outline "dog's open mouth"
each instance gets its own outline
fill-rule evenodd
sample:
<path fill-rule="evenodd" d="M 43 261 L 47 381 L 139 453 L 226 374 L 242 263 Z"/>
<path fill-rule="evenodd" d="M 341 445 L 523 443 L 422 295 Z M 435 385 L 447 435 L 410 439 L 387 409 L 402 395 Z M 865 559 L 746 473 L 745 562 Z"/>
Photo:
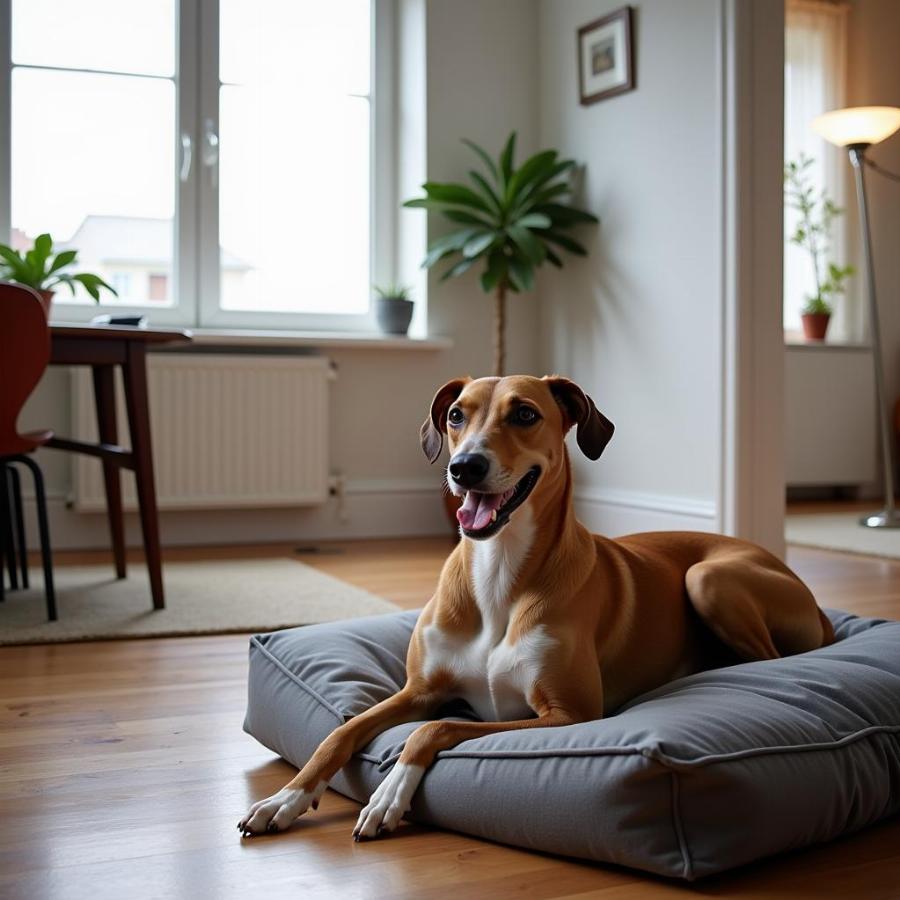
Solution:
<path fill-rule="evenodd" d="M 541 471 L 539 466 L 535 466 L 512 488 L 501 494 L 484 493 L 471 490 L 467 492 L 463 505 L 457 512 L 457 517 L 463 532 L 467 537 L 479 539 L 490 537 L 495 534 L 507 523 L 512 512 L 526 500 L 536 484 Z"/>

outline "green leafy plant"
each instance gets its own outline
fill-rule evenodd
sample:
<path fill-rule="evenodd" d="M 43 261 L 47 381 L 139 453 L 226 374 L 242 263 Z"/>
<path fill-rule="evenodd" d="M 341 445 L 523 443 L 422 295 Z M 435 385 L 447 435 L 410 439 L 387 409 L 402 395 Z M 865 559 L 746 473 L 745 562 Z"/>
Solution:
<path fill-rule="evenodd" d="M 836 206 L 824 191 L 817 193 L 810 179 L 809 170 L 813 163 L 813 159 L 801 153 L 797 160 L 788 162 L 784 169 L 785 186 L 785 199 L 788 207 L 799 213 L 799 220 L 788 240 L 809 253 L 815 278 L 816 294 L 806 296 L 802 314 L 831 314 L 833 310 L 832 302 L 846 290 L 846 279 L 856 273 L 852 265 L 840 266 L 826 260 L 829 236 L 834 219 L 843 213 L 842 209 Z"/>
<path fill-rule="evenodd" d="M 575 160 L 559 159 L 556 150 L 547 150 L 534 154 L 517 168 L 514 162 L 516 135 L 514 131 L 509 137 L 498 159 L 494 160 L 483 148 L 469 140 L 462 140 L 479 158 L 483 166 L 483 171 L 469 170 L 471 185 L 429 182 L 422 186 L 426 196 L 408 201 L 403 205 L 437 212 L 456 226 L 455 230 L 438 238 L 429 247 L 422 267 L 430 268 L 449 258 L 450 264 L 441 277 L 441 281 L 462 275 L 476 265 L 483 264 L 480 281 L 483 290 L 495 295 L 494 373 L 501 376 L 505 368 L 505 317 L 507 292 L 519 293 L 533 289 L 535 270 L 547 262 L 559 268 L 563 265 L 557 249 L 585 257 L 587 250 L 568 233 L 575 225 L 598 222 L 595 216 L 565 203 L 572 191 L 570 176 Z"/>
<path fill-rule="evenodd" d="M 91 273 L 73 273 L 68 270 L 77 263 L 77 251 L 69 249 L 54 254 L 52 237 L 45 233 L 35 239 L 32 249 L 22 254 L 8 246 L 0 244 L 0 279 L 21 284 L 39 291 L 51 291 L 61 284 L 66 284 L 74 296 L 76 284 L 81 284 L 93 299 L 99 303 L 100 290 L 105 289 L 117 296 L 116 291 L 99 276 Z"/>
<path fill-rule="evenodd" d="M 375 293 L 380 297 L 386 299 L 392 299 L 411 300 L 411 289 L 407 286 L 392 283 L 381 286 L 374 286 Z"/>

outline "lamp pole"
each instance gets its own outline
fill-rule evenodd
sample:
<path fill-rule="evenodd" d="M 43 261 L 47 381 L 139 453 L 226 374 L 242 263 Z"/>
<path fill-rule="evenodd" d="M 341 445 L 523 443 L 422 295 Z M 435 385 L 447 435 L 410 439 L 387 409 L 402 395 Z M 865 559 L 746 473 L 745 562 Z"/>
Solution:
<path fill-rule="evenodd" d="M 865 153 L 869 143 L 848 144 L 849 157 L 854 170 L 866 273 L 866 281 L 869 305 L 869 319 L 875 377 L 885 495 L 885 506 L 881 512 L 865 516 L 860 520 L 860 524 L 873 528 L 900 528 L 900 518 L 896 513 L 894 489 L 895 459 L 893 438 L 891 434 L 884 381 L 884 373 L 879 319 L 864 171 L 865 167 Z"/>

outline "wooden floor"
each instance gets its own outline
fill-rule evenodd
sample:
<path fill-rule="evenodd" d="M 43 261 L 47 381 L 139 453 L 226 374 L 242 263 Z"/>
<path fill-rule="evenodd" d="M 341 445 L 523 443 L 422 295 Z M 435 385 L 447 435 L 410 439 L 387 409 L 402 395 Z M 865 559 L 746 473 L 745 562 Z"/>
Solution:
<path fill-rule="evenodd" d="M 631 871 L 544 856 L 407 824 L 389 839 L 357 845 L 349 838 L 359 807 L 329 791 L 318 812 L 283 834 L 241 841 L 234 825 L 249 803 L 280 788 L 293 771 L 241 732 L 246 687 L 246 636 L 226 636 L 0 648 L 0 804 L 6 825 L 0 833 L 0 898 L 247 898 L 456 897 L 600 897 L 616 900 L 697 896 L 747 898 L 900 898 L 900 820 L 877 826 L 859 835 L 690 886 L 642 876 Z M 412 609 L 428 597 L 450 541 L 425 539 L 325 545 L 320 553 L 296 556 L 291 547 L 170 551 L 168 559 L 289 555 Z M 900 619 L 900 562 L 797 549 L 788 560 L 815 590 L 821 604 Z M 104 556 L 60 554 L 58 563 L 100 561 Z"/>

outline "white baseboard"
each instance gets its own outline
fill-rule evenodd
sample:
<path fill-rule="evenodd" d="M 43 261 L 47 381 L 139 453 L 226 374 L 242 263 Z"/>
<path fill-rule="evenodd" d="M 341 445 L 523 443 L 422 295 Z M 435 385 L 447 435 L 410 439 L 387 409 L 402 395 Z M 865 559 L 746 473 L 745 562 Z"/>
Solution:
<path fill-rule="evenodd" d="M 715 502 L 711 501 L 611 489 L 585 489 L 576 491 L 574 497 L 576 513 L 580 521 L 592 532 L 612 536 L 648 531 L 677 530 L 716 532 L 720 530 Z"/>
<path fill-rule="evenodd" d="M 444 513 L 438 479 L 361 479 L 347 481 L 342 496 L 330 498 L 325 505 L 308 508 L 161 512 L 160 517 L 161 538 L 164 546 L 215 545 L 439 535 L 449 535 L 451 530 Z M 576 515 L 593 532 L 611 536 L 642 531 L 669 530 L 718 531 L 715 503 L 707 501 L 610 489 L 587 489 L 575 492 Z M 109 547 L 109 535 L 105 514 L 76 512 L 62 494 L 51 495 L 48 500 L 52 544 L 55 549 L 85 549 Z M 126 540 L 129 546 L 141 546 L 141 535 L 137 513 L 125 512 Z M 37 549 L 38 545 L 33 501 L 26 497 L 26 511 L 30 547 Z"/>
<path fill-rule="evenodd" d="M 305 508 L 160 512 L 161 539 L 164 546 L 217 545 L 438 535 L 449 535 L 451 531 L 442 507 L 439 481 L 408 479 L 378 479 L 347 483 L 342 497 L 332 497 L 323 506 Z M 91 513 L 75 512 L 64 495 L 51 495 L 48 499 L 51 540 L 54 550 L 107 548 L 110 540 L 105 512 Z M 125 512 L 126 544 L 138 547 L 143 543 L 137 513 Z M 25 497 L 29 548 L 38 549 L 34 502 Z"/>

